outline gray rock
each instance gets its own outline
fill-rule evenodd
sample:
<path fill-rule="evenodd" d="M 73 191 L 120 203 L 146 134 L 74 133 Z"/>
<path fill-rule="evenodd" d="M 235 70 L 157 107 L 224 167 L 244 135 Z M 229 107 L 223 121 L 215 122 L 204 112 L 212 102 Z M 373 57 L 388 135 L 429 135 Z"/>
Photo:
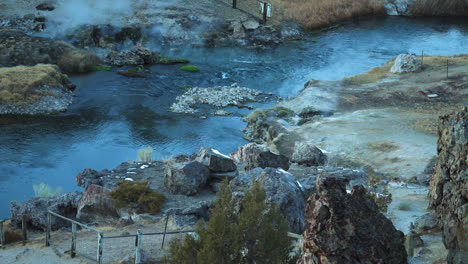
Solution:
<path fill-rule="evenodd" d="M 304 224 L 304 219 L 305 197 L 294 176 L 281 169 L 267 168 L 263 169 L 257 168 L 237 177 L 230 182 L 230 186 L 234 197 L 240 198 L 243 197 L 243 193 L 250 188 L 253 183 L 257 182 L 261 183 L 266 193 L 266 198 L 268 202 L 277 206 L 288 221 L 290 230 L 297 233 L 302 232 Z"/>
<path fill-rule="evenodd" d="M 155 64 L 159 59 L 159 54 L 141 46 L 137 46 L 131 50 L 119 52 L 115 51 L 111 51 L 107 54 L 106 58 L 106 62 L 113 66 L 136 65 L 144 65 L 144 64 L 148 65 Z"/>
<path fill-rule="evenodd" d="M 279 155 L 275 154 L 270 151 L 264 146 L 253 143 L 250 143 L 246 145 L 238 148 L 238 154 L 240 161 L 246 162 L 245 170 L 250 170 L 254 168 L 268 168 L 266 167 L 275 168 L 281 168 L 284 170 L 289 170 L 289 159 L 283 155 Z"/>
<path fill-rule="evenodd" d="M 327 160 L 327 157 L 320 149 L 313 145 L 307 143 L 303 143 L 301 142 L 296 144 L 293 155 L 292 156 L 292 161 L 297 163 L 301 165 L 312 166 L 320 166 L 325 164 Z"/>
<path fill-rule="evenodd" d="M 55 8 L 54 2 L 48 1 L 46 2 L 44 2 L 36 6 L 36 9 L 42 11 L 53 11 Z"/>
<path fill-rule="evenodd" d="M 48 198 L 42 198 L 36 197 L 23 203 L 19 203 L 12 201 L 10 205 L 11 215 L 11 225 L 17 228 L 20 228 L 22 223 L 22 216 L 26 215 L 28 227 L 34 229 L 46 230 L 47 224 L 47 210 L 51 210 L 51 211 L 66 217 L 74 219 L 76 215 L 79 202 L 82 197 L 82 193 L 77 191 L 72 193 L 68 193 L 54 197 Z M 52 216 L 52 229 L 56 230 L 63 227 L 70 227 L 71 223 Z"/>
<path fill-rule="evenodd" d="M 237 167 L 232 159 L 228 156 L 223 154 L 217 150 L 212 148 L 208 148 L 202 147 L 200 150 L 196 160 L 204 165 L 209 168 L 210 172 L 220 173 L 227 172 L 232 172 L 237 170 Z"/>
<path fill-rule="evenodd" d="M 247 30 L 254 30 L 260 27 L 260 23 L 256 20 L 248 20 L 244 22 L 243 21 L 242 26 Z"/>
<path fill-rule="evenodd" d="M 438 222 L 436 216 L 435 217 L 434 213 L 430 212 L 416 218 L 415 222 L 414 223 L 414 231 L 417 233 L 432 229 L 438 226 Z"/>
<path fill-rule="evenodd" d="M 205 185 L 209 177 L 209 169 L 201 163 L 197 161 L 192 162 L 176 163 L 170 163 L 166 165 L 165 176 L 164 182 L 166 187 L 171 193 L 176 194 L 191 195 L 195 194 L 201 190 Z"/>
<path fill-rule="evenodd" d="M 76 217 L 81 221 L 86 223 L 97 224 L 114 224 L 117 220 L 119 216 L 117 209 L 113 200 L 102 186 L 92 184 L 85 191 L 81 200 L 78 205 L 77 213 Z"/>
<path fill-rule="evenodd" d="M 209 211 L 213 204 L 213 200 L 209 200 L 207 201 L 202 201 L 194 203 L 186 208 L 172 208 L 166 211 L 165 214 L 173 217 L 174 223 L 179 226 L 184 226 L 196 224 L 200 219 L 209 220 Z"/>
<path fill-rule="evenodd" d="M 135 222 L 133 221 L 131 216 L 125 216 L 123 217 L 122 217 L 118 220 L 116 225 L 119 227 L 124 227 L 130 225 L 131 225 Z"/>
<path fill-rule="evenodd" d="M 390 71 L 393 73 L 408 73 L 417 71 L 421 69 L 421 61 L 413 54 L 399 54 L 395 60 L 395 62 Z"/>

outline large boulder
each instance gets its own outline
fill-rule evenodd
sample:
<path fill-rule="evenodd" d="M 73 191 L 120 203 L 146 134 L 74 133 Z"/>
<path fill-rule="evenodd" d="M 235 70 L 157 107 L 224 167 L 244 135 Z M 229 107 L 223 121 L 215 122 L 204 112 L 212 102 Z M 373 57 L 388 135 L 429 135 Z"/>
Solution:
<path fill-rule="evenodd" d="M 429 207 L 434 209 L 440 225 L 443 231 L 443 238 L 444 244 L 448 250 L 447 262 L 458 264 L 465 263 L 468 258 L 468 220 L 468 117 L 468 107 L 465 106 L 458 111 L 451 114 L 440 117 L 438 132 L 439 137 L 437 147 L 438 155 L 438 159 L 433 177 L 430 183 L 429 198 L 430 202 Z"/>
<path fill-rule="evenodd" d="M 107 223 L 114 223 L 118 219 L 119 215 L 115 205 L 114 201 L 105 190 L 102 186 L 91 184 L 86 190 L 83 195 L 83 196 L 78 205 L 77 214 L 76 218 L 83 222 L 90 223 L 100 223 L 98 224 Z"/>
<path fill-rule="evenodd" d="M 250 170 L 254 168 L 268 168 L 266 167 L 275 168 L 281 168 L 284 170 L 288 170 L 290 166 L 288 158 L 282 155 L 278 155 L 270 151 L 265 147 L 261 145 L 253 143 L 250 143 L 246 145 L 239 147 L 237 154 L 239 158 L 239 161 L 247 163 L 246 164 L 245 170 Z"/>
<path fill-rule="evenodd" d="M 301 165 L 312 166 L 320 166 L 325 164 L 327 160 L 327 157 L 320 149 L 313 145 L 307 143 L 301 142 L 296 144 L 294 151 L 292 155 L 292 161 Z"/>
<path fill-rule="evenodd" d="M 351 193 L 347 194 L 346 187 L 347 180 L 330 177 L 319 181 L 318 192 L 307 200 L 305 230 L 303 234 L 305 241 L 303 247 L 305 253 L 300 262 L 304 264 L 319 263 L 323 264 L 328 263 L 338 264 L 343 263 L 385 263 L 400 264 L 407 263 L 407 255 L 404 245 L 404 235 L 393 226 L 392 222 L 379 212 L 378 208 L 374 201 L 370 199 L 365 188 L 359 185 L 352 188 Z"/>
<path fill-rule="evenodd" d="M 232 159 L 228 156 L 223 154 L 217 150 L 212 148 L 208 148 L 202 147 L 200 150 L 196 160 L 204 165 L 209 168 L 210 172 L 220 173 L 227 172 L 232 172 L 237 170 L 237 167 Z"/>
<path fill-rule="evenodd" d="M 302 232 L 304 224 L 304 219 L 305 197 L 301 189 L 295 179 L 293 175 L 281 169 L 269 168 L 261 169 L 259 167 L 237 177 L 230 182 L 230 187 L 235 197 L 239 198 L 243 197 L 243 193 L 250 188 L 253 183 L 260 182 L 266 193 L 266 198 L 269 203 L 277 206 L 288 221 L 290 231 L 298 233 Z"/>
<path fill-rule="evenodd" d="M 73 94 L 71 90 L 75 88 L 67 76 L 61 73 L 56 65 L 42 65 L 40 64 L 32 67 L 24 66 L 20 66 L 8 68 L 0 68 L 0 115 L 5 114 L 16 114 L 33 115 L 46 114 L 65 111 L 73 100 Z"/>
<path fill-rule="evenodd" d="M 11 67 L 20 65 L 31 66 L 38 64 L 57 64 L 61 70 L 70 73 L 78 73 L 92 71 L 96 65 L 100 62 L 98 57 L 84 50 L 79 49 L 65 43 L 45 38 L 28 35 L 21 31 L 9 29 L 0 29 L 0 67 Z"/>
<path fill-rule="evenodd" d="M 22 216 L 26 214 L 27 224 L 29 228 L 36 229 L 45 230 L 47 226 L 47 210 L 51 210 L 51 211 L 66 217 L 74 219 L 76 215 L 79 202 L 82 197 L 82 193 L 77 191 L 75 192 L 48 198 L 42 198 L 36 197 L 23 203 L 11 202 L 10 208 L 11 212 L 11 224 L 15 227 L 20 228 L 22 223 Z M 71 223 L 56 217 L 52 217 L 51 227 L 54 230 L 64 227 L 71 227 Z"/>
<path fill-rule="evenodd" d="M 394 64 L 391 69 L 391 73 L 408 73 L 417 71 L 421 69 L 422 65 L 421 66 L 421 61 L 413 54 L 401 54 L 397 56 L 397 57 Z"/>
<path fill-rule="evenodd" d="M 119 52 L 115 51 L 111 51 L 107 54 L 106 59 L 108 64 L 116 66 L 133 65 L 151 65 L 157 63 L 159 59 L 159 54 L 141 46 L 136 46 L 131 50 Z"/>
<path fill-rule="evenodd" d="M 191 161 L 187 162 L 177 163 L 175 162 L 167 164 L 165 172 L 165 177 L 164 182 L 166 187 L 171 193 L 175 194 L 192 195 L 198 193 L 205 185 L 209 177 L 210 172 L 208 168 L 201 163 L 197 161 Z"/>

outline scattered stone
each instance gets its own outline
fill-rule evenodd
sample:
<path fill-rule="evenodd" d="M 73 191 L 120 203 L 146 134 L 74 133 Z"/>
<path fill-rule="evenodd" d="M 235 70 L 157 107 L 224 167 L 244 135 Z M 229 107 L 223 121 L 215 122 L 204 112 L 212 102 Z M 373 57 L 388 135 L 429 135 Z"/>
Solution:
<path fill-rule="evenodd" d="M 102 186 L 91 184 L 85 191 L 82 198 L 79 203 L 76 217 L 81 221 L 86 223 L 99 224 L 104 224 L 109 223 L 113 224 L 119 216 L 118 212 L 113 199 L 109 195 Z"/>
<path fill-rule="evenodd" d="M 468 257 L 467 249 L 468 241 L 468 236 L 459 234 L 468 234 L 468 228 L 468 164 L 468 107 L 464 106 L 460 110 L 448 115 L 441 116 L 438 131 L 439 136 L 437 145 L 438 159 L 435 169 L 434 175 L 430 183 L 429 198 L 429 208 L 433 209 L 438 219 L 439 224 L 443 231 L 443 241 L 445 246 L 448 250 L 447 263 L 462 264 Z"/>
<path fill-rule="evenodd" d="M 231 115 L 231 113 L 227 111 L 220 109 L 222 110 L 216 110 L 214 113 L 215 116 L 227 116 Z"/>
<path fill-rule="evenodd" d="M 165 178 L 164 182 L 166 187 L 171 193 L 176 194 L 191 195 L 195 194 L 201 190 L 205 185 L 209 177 L 209 169 L 201 163 L 197 161 L 192 162 L 174 163 L 169 163 L 166 165 Z"/>
<path fill-rule="evenodd" d="M 36 6 L 36 9 L 42 11 L 51 11 L 55 10 L 55 7 L 53 2 L 44 2 Z"/>
<path fill-rule="evenodd" d="M 253 143 L 250 143 L 246 145 L 239 147 L 238 151 L 239 161 L 246 162 L 245 170 L 250 170 L 256 168 L 263 168 L 263 169 L 268 167 L 273 168 L 281 168 L 284 170 L 288 170 L 290 165 L 289 164 L 289 159 L 283 155 L 279 155 L 275 154 L 270 151 L 265 147 L 261 145 Z"/>
<path fill-rule="evenodd" d="M 230 182 L 230 186 L 233 193 L 233 196 L 240 200 L 243 196 L 244 192 L 250 188 L 253 183 L 260 182 L 265 190 L 266 194 L 266 200 L 270 203 L 278 206 L 283 215 L 285 216 L 288 221 L 291 232 L 301 233 L 304 225 L 304 219 L 305 197 L 301 189 L 295 179 L 293 175 L 281 169 L 267 168 L 264 169 L 256 168 L 237 177 Z"/>
<path fill-rule="evenodd" d="M 173 220 L 176 225 L 180 226 L 184 226 L 196 224 L 200 219 L 209 220 L 209 212 L 210 208 L 212 208 L 214 200 L 209 200 L 207 201 L 203 201 L 197 202 L 193 204 L 186 208 L 180 209 L 182 208 L 173 208 L 166 211 L 166 215 L 173 216 Z"/>
<path fill-rule="evenodd" d="M 119 227 L 123 227 L 134 224 L 134 221 L 133 221 L 131 216 L 126 216 L 122 217 L 118 220 L 116 225 Z"/>
<path fill-rule="evenodd" d="M 292 161 L 297 163 L 301 165 L 312 166 L 320 166 L 325 164 L 327 160 L 327 157 L 320 149 L 313 145 L 306 143 L 300 142 L 295 145 L 294 153 L 292 155 Z"/>
<path fill-rule="evenodd" d="M 243 21 L 242 26 L 247 30 L 254 30 L 260 27 L 260 23 L 256 20 L 248 20 L 244 22 Z"/>
<path fill-rule="evenodd" d="M 200 150 L 196 160 L 204 165 L 209 168 L 210 172 L 220 173 L 229 172 L 237 171 L 237 167 L 232 159 L 228 156 L 223 154 L 217 150 L 212 148 L 208 148 L 202 147 Z"/>
<path fill-rule="evenodd" d="M 75 218 L 79 202 L 82 197 L 82 193 L 77 191 L 75 192 L 48 198 L 42 198 L 36 197 L 23 203 L 17 203 L 16 201 L 12 201 L 10 205 L 11 217 L 11 225 L 17 228 L 21 228 L 22 220 L 22 216 L 26 214 L 28 228 L 35 229 L 46 230 L 47 226 L 47 210 L 48 210 L 69 218 Z M 70 223 L 56 217 L 52 217 L 52 222 L 51 226 L 53 230 L 56 230 L 63 227 L 70 227 Z"/>
<path fill-rule="evenodd" d="M 349 195 L 346 190 L 346 180 L 334 178 L 326 178 L 319 181 L 318 194 L 312 196 L 307 200 L 306 215 L 306 229 L 303 234 L 305 241 L 303 247 L 305 253 L 299 263 L 398 263 L 407 263 L 407 255 L 404 245 L 404 235 L 393 226 L 392 222 L 379 212 L 377 205 L 371 200 L 362 186 L 354 186 Z"/>
<path fill-rule="evenodd" d="M 421 61 L 413 54 L 399 54 L 395 60 L 395 62 L 390 71 L 393 73 L 408 73 L 417 71 L 421 69 Z"/>

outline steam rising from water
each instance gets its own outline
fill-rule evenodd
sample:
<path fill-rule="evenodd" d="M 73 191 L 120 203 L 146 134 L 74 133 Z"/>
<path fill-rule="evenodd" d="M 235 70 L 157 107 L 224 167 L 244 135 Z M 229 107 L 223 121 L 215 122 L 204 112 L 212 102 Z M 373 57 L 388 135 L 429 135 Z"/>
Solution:
<path fill-rule="evenodd" d="M 56 27 L 56 31 L 62 31 L 84 24 L 106 24 L 121 25 L 124 18 L 125 19 L 133 15 L 132 0 L 63 0 L 58 2 L 55 10 L 48 15 L 49 27 Z"/>

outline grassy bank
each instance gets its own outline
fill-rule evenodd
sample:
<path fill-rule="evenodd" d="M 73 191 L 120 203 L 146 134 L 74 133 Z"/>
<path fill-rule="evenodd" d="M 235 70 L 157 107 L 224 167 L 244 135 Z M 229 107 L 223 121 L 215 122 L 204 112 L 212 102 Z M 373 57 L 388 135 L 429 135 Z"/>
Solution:
<path fill-rule="evenodd" d="M 292 20 L 297 22 L 305 29 L 313 29 L 328 26 L 336 23 L 345 20 L 355 17 L 369 15 L 384 15 L 386 12 L 383 0 L 270 0 L 273 4 L 276 15 L 280 16 L 282 20 Z"/>
<path fill-rule="evenodd" d="M 468 2 L 461 0 L 417 0 L 412 6 L 411 4 L 410 11 L 412 15 L 419 16 L 468 16 Z"/>

